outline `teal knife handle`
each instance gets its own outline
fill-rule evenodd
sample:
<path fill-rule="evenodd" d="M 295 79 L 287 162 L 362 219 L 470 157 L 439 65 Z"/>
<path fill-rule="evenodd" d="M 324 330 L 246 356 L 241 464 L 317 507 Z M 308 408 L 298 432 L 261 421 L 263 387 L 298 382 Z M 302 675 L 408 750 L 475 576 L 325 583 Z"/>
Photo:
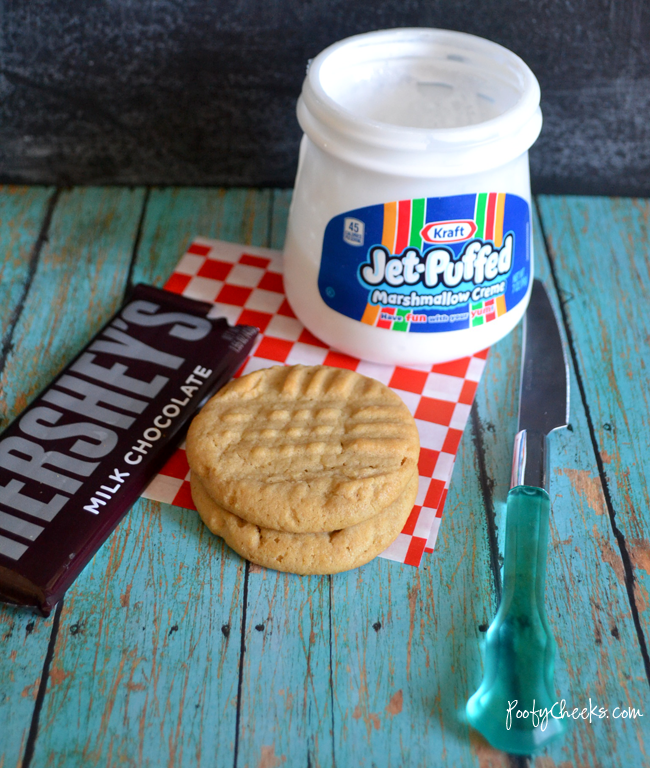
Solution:
<path fill-rule="evenodd" d="M 563 721 L 552 716 L 551 711 L 556 701 L 553 684 L 555 643 L 547 621 L 544 605 L 545 572 L 549 522 L 550 500 L 546 491 L 540 488 L 520 485 L 511 489 L 507 498 L 507 506 L 503 593 L 497 615 L 487 632 L 484 678 L 480 687 L 467 703 L 466 711 L 469 723 L 494 747 L 515 754 L 530 754 L 544 747 L 548 741 L 563 732 Z M 559 704 L 553 711 L 559 715 Z"/>

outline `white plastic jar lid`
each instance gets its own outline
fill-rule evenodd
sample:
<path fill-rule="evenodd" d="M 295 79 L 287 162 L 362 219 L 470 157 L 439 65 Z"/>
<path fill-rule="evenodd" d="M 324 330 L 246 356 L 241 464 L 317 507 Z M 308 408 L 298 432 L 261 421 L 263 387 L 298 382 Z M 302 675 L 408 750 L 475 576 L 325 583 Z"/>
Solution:
<path fill-rule="evenodd" d="M 367 33 L 343 40 L 325 49 L 311 62 L 298 104 L 298 119 L 306 135 L 324 150 L 351 163 L 374 170 L 413 176 L 443 176 L 485 171 L 508 162 L 528 150 L 541 131 L 540 88 L 531 70 L 516 54 L 495 43 L 473 35 L 448 30 L 407 28 Z"/>

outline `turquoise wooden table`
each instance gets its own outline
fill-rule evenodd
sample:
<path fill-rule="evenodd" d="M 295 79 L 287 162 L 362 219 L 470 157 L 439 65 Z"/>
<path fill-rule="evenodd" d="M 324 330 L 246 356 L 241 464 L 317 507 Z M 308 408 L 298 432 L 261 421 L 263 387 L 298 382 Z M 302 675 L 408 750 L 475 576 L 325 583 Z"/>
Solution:
<path fill-rule="evenodd" d="M 650 203 L 631 199 L 541 197 L 536 200 L 535 244 L 538 275 L 545 280 L 562 320 L 571 358 L 571 428 L 552 436 L 552 512 L 546 602 L 558 649 L 555 682 L 558 700 L 565 699 L 569 710 L 597 705 L 608 709 L 609 718 L 570 720 L 566 737 L 533 759 L 514 758 L 494 750 L 464 722 L 463 705 L 482 677 L 482 639 L 499 601 L 504 508 L 516 422 L 521 329 L 493 347 L 462 442 L 435 552 L 418 569 L 379 559 L 356 571 L 331 577 L 295 577 L 248 565 L 207 532 L 195 513 L 146 500 L 138 502 L 47 620 L 13 607 L 0 608 L 0 766 L 232 766 L 240 768 L 451 766 L 537 766 L 650 766 L 650 489 L 646 471 L 650 454 Z M 15 417 L 117 309 L 129 285 L 140 280 L 161 286 L 194 234 L 264 246 L 282 246 L 290 192 L 266 190 L 79 188 L 4 188 L 0 192 L 0 295 L 2 427 Z"/>

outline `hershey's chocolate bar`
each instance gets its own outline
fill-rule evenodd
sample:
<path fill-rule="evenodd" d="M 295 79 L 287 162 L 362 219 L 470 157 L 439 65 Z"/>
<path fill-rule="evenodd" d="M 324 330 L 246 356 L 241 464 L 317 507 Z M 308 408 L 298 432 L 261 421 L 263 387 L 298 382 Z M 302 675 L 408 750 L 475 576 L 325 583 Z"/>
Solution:
<path fill-rule="evenodd" d="M 6 430 L 0 439 L 0 600 L 37 607 L 47 615 L 175 449 L 186 426 L 200 405 L 236 373 L 252 346 L 258 329 L 246 326 L 230 327 L 226 320 L 206 317 L 213 306 L 146 285 L 137 285 L 126 304 L 77 357 Z"/>

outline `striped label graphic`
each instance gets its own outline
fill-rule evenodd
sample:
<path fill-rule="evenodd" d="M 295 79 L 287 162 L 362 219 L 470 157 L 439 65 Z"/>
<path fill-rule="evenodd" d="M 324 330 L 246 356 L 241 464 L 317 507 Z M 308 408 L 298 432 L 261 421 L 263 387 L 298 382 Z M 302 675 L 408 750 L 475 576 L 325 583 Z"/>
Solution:
<path fill-rule="evenodd" d="M 382 243 L 392 254 L 401 254 L 405 248 L 411 246 L 422 249 L 423 240 L 420 233 L 425 223 L 426 198 L 419 198 L 411 200 L 406 200 L 384 204 L 384 222 L 382 238 Z"/>
<path fill-rule="evenodd" d="M 492 321 L 505 314 L 507 310 L 504 296 L 498 296 L 498 297 L 475 303 L 470 303 L 470 327 L 476 327 Z"/>
<path fill-rule="evenodd" d="M 392 254 L 400 255 L 406 247 L 412 246 L 422 250 L 423 242 L 421 234 L 425 224 L 426 198 L 384 203 L 382 243 Z M 477 227 L 474 237 L 492 241 L 497 248 L 503 244 L 503 227 L 506 193 L 477 193 L 474 216 Z"/>
<path fill-rule="evenodd" d="M 475 220 L 477 226 L 477 230 L 474 236 L 486 240 L 491 240 L 496 247 L 501 247 L 503 240 L 503 226 L 505 206 L 505 193 L 480 193 L 476 195 Z"/>

